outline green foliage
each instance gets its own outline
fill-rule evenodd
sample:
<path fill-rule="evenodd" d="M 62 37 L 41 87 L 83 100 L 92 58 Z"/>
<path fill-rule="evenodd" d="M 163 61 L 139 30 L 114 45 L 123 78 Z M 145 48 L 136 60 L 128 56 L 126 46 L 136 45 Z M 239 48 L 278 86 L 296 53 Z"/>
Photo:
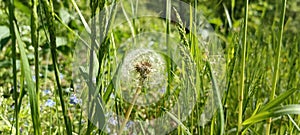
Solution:
<path fill-rule="evenodd" d="M 121 115 L 124 115 L 129 105 L 118 97 L 117 89 L 123 89 L 114 84 L 118 79 L 118 73 L 120 69 L 117 58 L 128 49 L 121 46 L 129 37 L 136 36 L 145 31 L 159 31 L 164 33 L 171 34 L 184 44 L 183 48 L 188 50 L 197 67 L 196 87 L 200 91 L 196 91 L 197 103 L 186 120 L 181 122 L 181 116 L 168 110 L 178 95 L 178 89 L 183 86 L 169 87 L 168 91 L 175 90 L 161 98 L 158 104 L 150 105 L 141 111 L 133 107 L 130 118 L 146 119 L 166 114 L 180 126 L 168 134 L 234 134 L 238 132 L 246 134 L 260 134 L 266 132 L 265 126 L 269 124 L 266 120 L 272 118 L 270 129 L 270 134 L 299 134 L 300 116 L 299 96 L 300 50 L 299 41 L 300 11 L 300 0 L 288 0 L 286 6 L 280 1 L 249 0 L 248 13 L 245 8 L 246 2 L 238 0 L 223 1 L 215 0 L 183 0 L 200 10 L 213 27 L 218 38 L 222 40 L 226 64 L 225 88 L 218 87 L 218 82 L 209 83 L 215 79 L 206 62 L 197 42 L 197 37 L 184 29 L 185 19 L 181 15 L 179 9 L 175 17 L 180 20 L 179 24 L 175 24 L 169 20 L 150 18 L 127 19 L 125 23 L 108 31 L 101 31 L 106 37 L 100 45 L 98 41 L 93 45 L 100 47 L 95 51 L 98 61 L 97 76 L 90 76 L 92 71 L 82 71 L 82 75 L 89 85 L 90 89 L 97 89 L 96 96 L 101 96 L 103 100 L 96 103 L 104 102 L 106 106 L 102 108 L 101 118 L 105 117 L 105 107 L 109 107 Z M 87 30 L 89 36 L 98 34 L 88 23 L 90 18 L 102 10 L 107 14 L 114 13 L 107 8 L 115 0 L 99 1 L 78 1 L 74 0 L 66 1 L 53 0 L 51 1 L 45 0 L 37 6 L 37 25 L 36 30 L 32 31 L 30 19 L 33 14 L 31 1 L 14 0 L 14 18 L 10 12 L 8 0 L 0 1 L 0 130 L 0 134 L 103 134 L 102 130 L 96 129 L 84 114 L 85 109 L 79 103 L 72 75 L 74 58 L 77 54 L 74 49 L 78 42 L 83 42 L 87 48 L 92 48 L 92 42 L 99 37 L 94 37 L 87 41 L 80 33 Z M 207 101 L 208 85 L 213 85 L 214 91 L 220 95 L 216 98 L 219 109 L 211 112 L 212 118 L 204 125 L 200 124 L 201 114 L 205 111 L 203 105 Z M 182 71 L 176 69 L 173 62 L 168 60 L 168 75 L 166 79 L 170 85 L 180 82 L 177 75 Z M 129 16 L 134 13 L 136 7 L 129 5 L 123 5 L 123 14 Z M 34 42 L 30 33 L 36 31 L 36 38 L 38 42 Z M 173 17 L 169 12 L 174 10 L 167 7 L 165 15 Z M 91 84 L 92 77 L 96 77 L 97 85 Z M 101 18 L 105 20 L 115 21 L 111 18 Z M 18 42 L 17 47 L 13 47 L 14 41 Z M 161 8 L 166 8 L 164 3 L 160 4 Z M 158 110 L 150 109 L 159 106 Z M 10 22 L 16 20 L 16 25 Z M 149 7 L 159 4 L 153 3 Z M 116 104 L 111 105 L 113 99 Z M 287 13 L 282 14 L 285 8 Z M 137 0 L 132 0 L 133 4 Z"/>
<path fill-rule="evenodd" d="M 281 106 L 272 108 L 268 110 L 266 110 L 254 115 L 255 116 L 252 116 L 248 119 L 243 122 L 243 125 L 253 124 L 257 122 L 259 122 L 263 120 L 265 120 L 271 117 L 276 117 L 289 114 L 300 114 L 300 105 L 287 105 L 285 106 Z"/>
<path fill-rule="evenodd" d="M 32 119 L 34 131 L 34 134 L 39 135 L 37 134 L 41 134 L 41 130 L 40 126 L 41 126 L 40 122 L 40 118 L 39 101 L 37 97 L 38 97 L 35 89 L 35 85 L 32 79 L 31 69 L 30 68 L 26 53 L 25 52 L 24 44 L 21 39 L 18 31 L 16 25 L 15 26 L 14 24 L 15 28 L 16 37 L 20 52 L 21 64 L 21 71 L 23 80 L 25 81 L 27 85 L 27 89 L 29 97 L 31 112 Z M 22 84 L 24 84 L 23 82 Z M 24 85 L 23 87 L 25 87 Z"/>

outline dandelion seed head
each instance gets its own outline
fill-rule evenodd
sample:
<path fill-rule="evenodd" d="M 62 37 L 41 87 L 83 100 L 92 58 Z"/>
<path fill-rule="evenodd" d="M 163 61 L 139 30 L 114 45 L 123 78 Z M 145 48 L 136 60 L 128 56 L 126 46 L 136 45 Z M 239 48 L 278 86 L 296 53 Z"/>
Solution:
<path fill-rule="evenodd" d="M 140 81 L 143 80 L 143 88 L 149 94 L 143 94 L 138 97 L 136 104 L 143 105 L 150 104 L 159 100 L 159 98 L 164 94 L 157 91 L 166 85 L 166 63 L 162 55 L 154 50 L 145 48 L 139 48 L 133 50 L 126 54 L 123 62 L 121 68 L 119 83 L 120 83 L 123 96 L 126 101 L 131 101 L 135 92 L 136 88 L 140 86 Z M 145 101 L 146 98 L 149 98 L 149 100 Z M 152 96 L 148 97 L 145 96 Z"/>

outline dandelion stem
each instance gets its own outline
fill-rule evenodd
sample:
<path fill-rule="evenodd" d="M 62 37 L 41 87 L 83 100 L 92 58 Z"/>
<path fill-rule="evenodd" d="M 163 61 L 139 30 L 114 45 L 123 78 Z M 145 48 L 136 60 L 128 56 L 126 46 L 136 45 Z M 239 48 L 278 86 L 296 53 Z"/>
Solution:
<path fill-rule="evenodd" d="M 124 127 L 125 129 L 126 124 L 128 121 L 133 108 L 135 103 L 137 99 L 139 94 L 141 93 L 141 89 L 143 85 L 143 80 L 141 80 L 140 85 L 140 87 L 139 85 L 134 96 L 129 107 L 126 112 L 125 117 L 125 119 L 122 124 L 119 131 L 118 135 L 121 135 L 123 131 Z"/>
<path fill-rule="evenodd" d="M 129 107 L 126 112 L 125 116 L 125 120 L 124 120 L 118 133 L 119 135 L 123 133 L 122 132 L 124 128 L 125 127 L 130 115 L 134 105 L 138 97 L 138 96 L 141 92 L 141 90 L 143 86 L 144 82 L 148 76 L 147 76 L 151 71 L 151 64 L 147 62 L 142 62 L 136 65 L 135 66 L 136 71 L 140 74 L 138 89 L 137 87 L 136 92 Z"/>

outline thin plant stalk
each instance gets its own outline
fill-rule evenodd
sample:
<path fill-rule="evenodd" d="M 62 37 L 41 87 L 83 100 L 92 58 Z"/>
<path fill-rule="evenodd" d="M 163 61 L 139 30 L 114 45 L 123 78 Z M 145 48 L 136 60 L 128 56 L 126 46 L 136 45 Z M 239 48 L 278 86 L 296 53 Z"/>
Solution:
<path fill-rule="evenodd" d="M 63 93 L 60 82 L 59 73 L 57 66 L 57 61 L 56 46 L 56 42 L 55 29 L 56 31 L 54 24 L 54 11 L 52 3 L 52 0 L 48 1 L 49 0 L 42 0 L 46 16 L 50 38 L 51 52 L 54 69 L 55 77 L 58 89 L 58 92 L 61 104 L 64 120 L 67 132 L 68 135 L 71 135 L 72 133 L 72 128 L 71 121 L 68 115 L 67 114 L 67 108 L 65 105 L 63 97 Z"/>
<path fill-rule="evenodd" d="M 141 92 L 142 87 L 143 88 L 145 80 L 146 80 L 147 76 L 151 71 L 151 64 L 149 63 L 144 63 L 143 62 L 139 63 L 139 64 L 135 66 L 136 72 L 138 72 L 140 74 L 139 83 L 133 98 L 130 105 L 127 110 L 125 115 L 125 119 L 121 125 L 120 129 L 118 133 L 118 135 L 121 135 L 129 119 L 131 112 L 138 97 Z"/>
<path fill-rule="evenodd" d="M 32 79 L 31 70 L 29 65 L 28 58 L 25 51 L 25 44 L 21 39 L 20 35 L 18 31 L 17 24 L 14 22 L 15 31 L 17 43 L 18 43 L 18 47 L 20 52 L 21 76 L 22 74 L 21 81 L 22 83 L 21 88 L 25 88 L 26 87 L 28 93 L 30 106 L 32 121 L 34 131 L 34 135 L 38 135 L 41 134 L 40 125 L 39 108 L 36 94 L 35 85 Z M 25 87 L 25 81 L 27 84 Z M 20 104 L 21 102 L 21 96 L 20 98 Z M 21 92 L 22 94 L 22 91 Z"/>
<path fill-rule="evenodd" d="M 9 16 L 10 28 L 10 32 L 12 44 L 12 50 L 13 68 L 13 94 L 15 105 L 14 115 L 15 119 L 15 126 L 16 130 L 15 134 L 18 135 L 19 135 L 19 126 L 18 107 L 19 109 L 18 105 L 17 90 L 17 79 L 16 62 L 16 38 L 14 26 L 14 17 L 15 19 L 14 12 L 14 0 L 9 0 Z"/>
<path fill-rule="evenodd" d="M 125 127 L 127 122 L 128 122 L 129 118 L 135 103 L 137 99 L 139 94 L 141 93 L 141 89 L 142 87 L 143 83 L 141 83 L 142 85 L 139 86 L 136 90 L 136 92 L 131 102 L 131 103 L 126 112 L 124 121 L 123 122 L 121 125 L 120 129 L 118 133 L 118 135 L 121 135 Z"/>
<path fill-rule="evenodd" d="M 166 11 L 165 15 L 166 21 L 166 40 L 167 50 L 168 48 L 167 52 L 169 56 L 173 56 L 170 54 L 172 53 L 171 50 L 169 35 L 171 30 L 170 31 L 171 17 L 171 0 L 166 0 L 165 5 Z M 166 65 L 168 76 L 167 82 L 168 82 L 167 88 L 166 95 L 169 95 L 170 93 L 170 87 L 169 83 L 170 85 L 172 81 L 171 71 L 172 73 L 172 62 L 171 60 L 167 58 L 166 60 L 167 66 Z"/>
<path fill-rule="evenodd" d="M 38 18 L 37 9 L 38 1 L 36 0 L 32 0 L 31 17 L 31 38 L 32 44 L 34 47 L 35 66 L 35 76 L 36 84 L 35 82 L 36 100 L 36 105 L 39 106 L 39 61 L 38 44 L 38 29 L 37 31 L 38 25 Z M 37 130 L 37 132 L 35 131 L 37 134 L 41 134 L 40 123 L 40 121 L 37 122 L 39 123 L 37 123 L 39 127 Z M 39 109 L 36 110 L 37 114 L 35 115 L 39 116 L 36 118 L 40 118 L 39 117 L 40 114 Z"/>
<path fill-rule="evenodd" d="M 37 9 L 38 1 L 36 0 L 32 0 L 31 17 L 31 41 L 34 48 L 35 64 L 35 73 L 36 85 L 37 101 L 39 101 L 39 61 L 38 44 L 38 29 L 37 31 L 38 25 L 38 18 Z"/>
<path fill-rule="evenodd" d="M 285 15 L 286 10 L 286 6 L 287 0 L 282 0 L 282 5 L 280 23 L 280 31 L 278 35 L 279 39 L 279 40 L 276 52 L 276 57 L 274 73 L 272 84 L 272 91 L 270 97 L 270 101 L 272 101 L 274 99 L 277 85 L 277 82 L 279 74 L 279 67 L 281 52 L 282 41 L 284 25 Z M 272 119 L 270 117 L 267 121 L 266 131 L 266 135 L 268 135 L 270 134 L 271 124 Z"/>
<path fill-rule="evenodd" d="M 246 1 L 245 6 L 244 23 L 243 35 L 243 39 L 242 44 L 243 42 L 242 55 L 242 62 L 240 78 L 240 86 L 238 94 L 238 106 L 239 110 L 238 117 L 238 129 L 237 134 L 240 134 L 242 130 L 242 125 L 243 119 L 242 121 L 243 109 L 243 101 L 244 89 L 245 71 L 246 58 L 247 40 L 247 32 L 248 14 L 248 4 L 249 0 L 244 0 Z"/>

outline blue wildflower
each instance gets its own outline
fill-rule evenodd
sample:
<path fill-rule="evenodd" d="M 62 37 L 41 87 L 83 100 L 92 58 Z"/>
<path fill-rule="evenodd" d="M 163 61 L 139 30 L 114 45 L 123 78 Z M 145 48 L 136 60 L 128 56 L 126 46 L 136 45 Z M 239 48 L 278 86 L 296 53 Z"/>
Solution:
<path fill-rule="evenodd" d="M 81 100 L 77 98 L 74 94 L 71 94 L 70 99 L 70 104 L 77 104 L 81 102 Z"/>
<path fill-rule="evenodd" d="M 48 99 L 45 104 L 45 106 L 52 107 L 56 104 L 52 99 Z"/>
<path fill-rule="evenodd" d="M 110 117 L 108 120 L 109 123 L 113 125 L 117 125 L 117 121 L 114 117 Z"/>
<path fill-rule="evenodd" d="M 132 121 L 128 121 L 126 124 L 126 128 L 130 128 L 133 124 L 134 126 L 134 122 Z"/>
<path fill-rule="evenodd" d="M 158 91 L 163 94 L 166 92 L 166 88 L 164 87 Z"/>
<path fill-rule="evenodd" d="M 48 95 L 52 94 L 51 93 L 51 90 L 47 89 L 45 90 L 43 90 L 43 96 Z"/>

